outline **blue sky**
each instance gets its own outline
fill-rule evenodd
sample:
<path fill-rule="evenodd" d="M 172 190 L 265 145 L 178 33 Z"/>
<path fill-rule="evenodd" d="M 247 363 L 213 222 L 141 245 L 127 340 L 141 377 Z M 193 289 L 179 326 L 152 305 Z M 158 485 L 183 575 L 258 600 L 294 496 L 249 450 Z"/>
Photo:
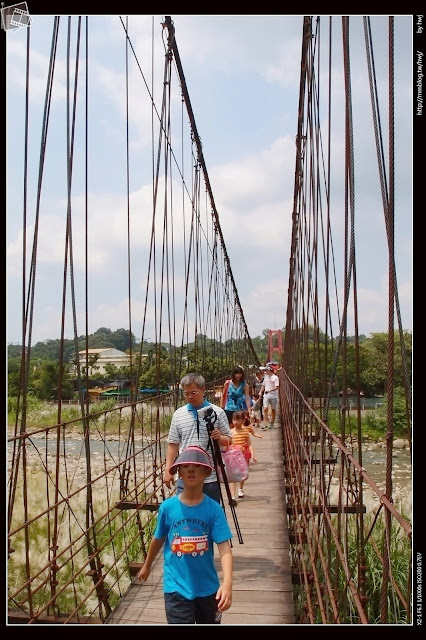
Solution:
<path fill-rule="evenodd" d="M 250 334 L 254 338 L 266 328 L 280 328 L 285 325 L 294 176 L 303 16 L 172 15 L 181 61 L 230 262 Z M 125 204 L 126 181 L 125 164 L 125 45 L 123 25 L 118 15 L 90 17 L 89 116 L 90 197 L 93 229 L 90 263 L 92 300 L 89 332 L 105 325 L 113 330 L 128 326 L 125 253 L 126 237 L 119 216 Z M 358 289 L 360 304 L 359 331 L 365 334 L 387 330 L 387 248 L 372 128 L 362 17 L 353 15 L 350 20 L 352 86 L 354 110 L 356 196 Z M 41 206 L 42 216 L 37 275 L 37 301 L 32 342 L 60 336 L 60 293 L 63 264 L 64 215 L 66 200 L 65 144 L 66 48 L 67 16 L 61 18 Z M 403 328 L 412 329 L 412 63 L 412 16 L 395 16 L 395 252 Z M 8 342 L 21 342 L 23 131 L 25 96 L 26 28 L 7 33 L 7 198 Z M 129 65 L 130 91 L 129 120 L 131 165 L 130 188 L 132 205 L 148 208 L 151 195 L 151 112 L 140 71 L 132 58 Z M 53 21 L 53 16 L 32 15 L 31 31 L 30 120 L 29 149 L 29 219 L 34 218 L 42 117 Z M 333 117 L 332 202 L 336 218 L 336 233 L 340 233 L 338 212 L 341 205 L 343 148 L 343 91 L 341 18 L 333 17 Z M 132 16 L 128 17 L 129 34 L 148 83 L 151 87 L 151 53 L 154 33 L 154 98 L 160 111 L 163 56 L 162 16 Z M 387 54 L 388 16 L 371 17 L 382 122 L 387 148 Z M 84 127 L 77 121 L 72 201 L 77 221 L 84 211 Z M 135 222 L 133 255 L 140 251 L 140 264 L 135 263 L 135 280 L 142 271 L 149 223 Z M 135 282 L 132 298 L 135 336 L 140 336 L 144 286 Z M 82 287 L 84 251 L 76 229 L 75 248 L 76 283 Z M 327 45 L 328 16 L 321 16 L 322 47 Z M 82 113 L 84 90 L 80 90 L 76 113 Z M 325 82 L 320 96 L 324 101 L 327 88 Z M 175 103 L 180 98 L 175 85 Z"/>

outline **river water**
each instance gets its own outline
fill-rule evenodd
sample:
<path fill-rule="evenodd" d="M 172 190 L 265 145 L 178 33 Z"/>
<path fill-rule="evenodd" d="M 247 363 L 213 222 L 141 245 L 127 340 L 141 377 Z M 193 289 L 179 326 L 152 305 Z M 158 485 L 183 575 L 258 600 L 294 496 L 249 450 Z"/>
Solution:
<path fill-rule="evenodd" d="M 395 506 L 398 511 L 403 511 L 411 517 L 412 503 L 412 469 L 409 449 L 394 449 L 392 463 L 393 497 Z M 362 463 L 370 478 L 384 494 L 386 481 L 386 452 L 384 448 L 370 446 L 363 450 Z M 116 462 L 126 456 L 126 443 L 117 439 L 107 439 L 106 444 L 101 440 L 91 439 L 92 464 L 103 463 L 105 456 Z M 76 437 L 67 437 L 66 442 L 67 462 L 79 459 L 83 463 L 85 457 L 83 439 Z M 32 437 L 33 444 L 28 444 L 27 451 L 29 461 L 36 461 L 40 453 L 44 457 L 46 440 L 42 438 Z M 368 509 L 378 505 L 380 499 L 368 487 L 365 482 L 365 500 Z M 56 439 L 48 439 L 48 456 L 56 456 Z M 140 441 L 135 443 L 136 452 L 141 450 L 142 446 Z M 63 453 L 63 444 L 61 440 L 61 453 Z M 166 447 L 164 442 L 161 447 Z M 11 442 L 8 449 L 11 450 Z M 354 456 L 357 460 L 356 451 Z"/>
<path fill-rule="evenodd" d="M 407 516 L 411 518 L 412 514 L 412 467 L 409 448 L 403 449 L 394 449 L 392 457 L 392 494 L 395 508 Z M 366 471 L 369 477 L 378 487 L 385 494 L 386 480 L 386 452 L 384 448 L 375 448 L 363 449 L 362 456 L 362 465 Z M 367 483 L 364 483 L 365 492 L 364 499 L 367 509 L 376 508 L 379 504 L 379 497 L 368 488 Z M 357 459 L 356 452 L 353 456 Z"/>

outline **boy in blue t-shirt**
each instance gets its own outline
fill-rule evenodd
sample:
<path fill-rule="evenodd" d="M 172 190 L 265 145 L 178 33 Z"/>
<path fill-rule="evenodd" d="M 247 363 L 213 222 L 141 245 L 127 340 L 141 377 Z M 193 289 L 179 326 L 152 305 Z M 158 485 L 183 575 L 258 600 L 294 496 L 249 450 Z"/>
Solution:
<path fill-rule="evenodd" d="M 204 480 L 213 470 L 205 450 L 196 446 L 190 446 L 183 450 L 169 470 L 173 476 L 179 469 L 179 475 L 183 482 L 184 488 L 180 494 L 167 499 L 161 504 L 158 513 L 157 525 L 144 563 L 137 575 L 137 579 L 146 581 L 150 573 L 152 564 L 165 541 L 163 585 L 166 617 L 169 624 L 220 624 L 223 611 L 228 610 L 232 602 L 232 582 L 233 562 L 232 549 L 230 543 L 232 536 L 224 511 L 220 504 L 203 493 Z M 213 542 L 217 544 L 223 575 L 223 581 L 221 585 L 214 565 Z"/>

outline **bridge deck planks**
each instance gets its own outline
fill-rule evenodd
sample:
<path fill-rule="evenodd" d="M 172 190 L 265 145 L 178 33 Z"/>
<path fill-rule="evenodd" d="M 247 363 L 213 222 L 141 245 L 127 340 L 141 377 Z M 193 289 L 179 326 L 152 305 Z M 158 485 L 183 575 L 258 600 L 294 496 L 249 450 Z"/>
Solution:
<path fill-rule="evenodd" d="M 274 429 L 264 432 L 259 429 L 255 430 L 266 437 L 252 439 L 258 462 L 251 467 L 250 476 L 244 487 L 246 497 L 239 499 L 236 512 L 243 543 L 239 543 L 236 528 L 229 505 L 225 499 L 227 518 L 234 536 L 232 541 L 234 560 L 233 602 L 231 608 L 223 614 L 222 625 L 279 625 L 294 624 L 294 614 L 287 519 L 285 508 L 285 495 L 281 430 L 277 422 Z M 156 560 L 147 583 L 139 583 L 135 578 L 124 596 L 105 624 L 154 625 L 166 625 L 162 587 L 162 552 Z M 216 550 L 216 565 L 221 578 L 220 561 Z M 222 485 L 224 499 L 226 493 Z"/>

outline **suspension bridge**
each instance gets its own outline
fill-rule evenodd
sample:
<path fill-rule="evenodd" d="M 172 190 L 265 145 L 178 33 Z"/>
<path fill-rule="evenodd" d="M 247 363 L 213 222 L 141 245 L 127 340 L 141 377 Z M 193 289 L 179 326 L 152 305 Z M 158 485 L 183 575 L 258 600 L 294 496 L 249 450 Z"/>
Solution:
<path fill-rule="evenodd" d="M 91 225 L 102 219 L 92 206 L 90 190 L 90 39 L 92 18 L 55 16 L 52 22 L 51 45 L 37 153 L 30 111 L 32 92 L 31 26 L 26 29 L 26 96 L 22 126 L 25 133 L 21 234 L 22 334 L 15 418 L 8 432 L 8 624 L 165 624 L 161 587 L 161 557 L 147 584 L 136 583 L 135 574 L 147 552 L 159 504 L 174 492 L 163 483 L 166 440 L 172 412 L 184 402 L 178 382 L 187 371 L 201 371 L 207 380 L 206 398 L 217 403 L 217 392 L 237 362 L 249 373 L 261 364 L 247 325 L 213 192 L 178 47 L 179 29 L 169 15 L 151 38 L 163 40 L 161 98 L 157 101 L 143 71 L 145 61 L 137 53 L 128 20 L 119 17 L 126 56 L 126 100 L 132 64 L 140 73 L 140 113 L 150 113 L 150 159 L 149 199 L 132 199 L 129 186 L 134 176 L 130 130 L 125 126 L 127 183 L 121 229 L 126 229 L 125 253 L 130 397 L 106 410 L 89 399 L 89 326 L 94 296 L 92 282 L 97 256 L 91 257 Z M 386 350 L 386 473 L 383 485 L 377 486 L 363 463 L 359 313 L 356 194 L 359 188 L 355 169 L 353 113 L 357 106 L 351 83 L 351 17 L 338 17 L 343 76 L 345 100 L 341 140 L 343 147 L 340 184 L 343 206 L 334 208 L 330 161 L 331 109 L 328 113 L 328 136 L 323 136 L 319 105 L 322 82 L 332 94 L 326 58 L 318 58 L 322 19 L 304 15 L 300 22 L 300 86 L 295 145 L 292 226 L 285 323 L 282 344 L 271 339 L 282 331 L 271 329 L 268 356 L 279 360 L 279 406 L 275 426 L 256 446 L 259 460 L 247 484 L 247 495 L 236 508 L 242 543 L 233 528 L 234 580 L 233 606 L 223 615 L 223 624 L 412 624 L 412 516 L 397 509 L 393 492 L 394 389 L 404 388 L 406 436 L 411 448 L 411 363 L 399 300 L 395 252 L 394 22 L 397 18 L 382 16 L 388 22 L 387 133 L 383 132 L 370 18 L 363 18 L 367 94 L 371 100 L 372 135 L 371 152 L 376 159 L 384 238 L 389 254 L 380 274 L 388 283 L 388 320 Z M 58 313 L 59 350 L 53 420 L 40 416 L 35 426 L 31 414 L 33 333 L 43 292 L 43 267 L 39 266 L 40 229 L 50 230 L 43 174 L 49 166 L 57 81 L 66 107 L 66 174 L 63 204 L 63 266 L 57 290 L 49 293 Z M 148 323 L 156 335 L 149 370 L 158 392 L 142 398 L 138 388 L 148 366 L 145 356 Z M 76 399 L 71 413 L 63 400 L 72 360 Z M 340 390 L 337 433 L 330 427 L 336 390 Z M 143 288 L 142 303 L 134 308 L 132 292 L 136 279 Z M 136 316 L 142 327 L 138 342 L 131 339 Z M 355 386 L 355 408 L 349 409 L 349 383 Z M 367 508 L 366 494 L 377 496 L 376 509 Z M 57 59 L 61 39 L 66 45 L 66 61 Z M 69 330 L 73 337 L 72 359 L 65 347 Z M 330 47 L 334 36 L 330 17 L 328 33 Z M 232 516 L 225 498 L 223 505 L 231 524 Z"/>

